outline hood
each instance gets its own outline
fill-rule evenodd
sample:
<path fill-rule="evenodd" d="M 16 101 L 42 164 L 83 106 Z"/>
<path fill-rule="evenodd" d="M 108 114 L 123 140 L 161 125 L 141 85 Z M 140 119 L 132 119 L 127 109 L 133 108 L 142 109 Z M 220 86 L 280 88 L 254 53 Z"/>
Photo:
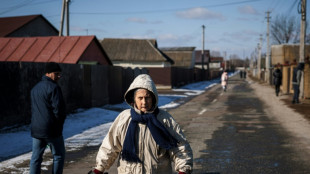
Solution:
<path fill-rule="evenodd" d="M 158 104 L 158 95 L 156 87 L 153 81 L 149 75 L 145 74 L 140 74 L 142 75 L 137 76 L 131 84 L 126 92 L 124 96 L 126 103 L 132 107 L 133 107 L 134 99 L 134 93 L 135 89 L 139 89 L 141 88 L 146 89 L 152 93 L 153 93 L 154 97 L 154 99 L 153 104 L 154 104 L 153 108 L 156 108 Z"/>

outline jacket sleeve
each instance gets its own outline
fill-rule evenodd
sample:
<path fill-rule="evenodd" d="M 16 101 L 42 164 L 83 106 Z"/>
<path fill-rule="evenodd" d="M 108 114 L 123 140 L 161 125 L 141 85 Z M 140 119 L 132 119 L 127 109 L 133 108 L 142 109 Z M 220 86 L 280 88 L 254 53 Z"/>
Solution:
<path fill-rule="evenodd" d="M 61 88 L 58 86 L 56 86 L 53 90 L 51 94 L 51 104 L 53 108 L 53 112 L 58 121 L 62 122 L 63 123 L 66 117 L 65 110 L 65 104 L 62 93 Z"/>
<path fill-rule="evenodd" d="M 126 129 L 123 123 L 125 119 L 123 113 L 124 112 L 120 113 L 111 126 L 101 145 L 97 154 L 96 161 L 96 169 L 101 171 L 105 171 L 105 170 L 110 168 L 113 164 L 119 155 L 122 149 L 122 147 L 124 136 L 126 132 Z"/>
<path fill-rule="evenodd" d="M 169 113 L 169 118 L 164 121 L 165 126 L 171 135 L 173 135 L 178 141 L 178 147 L 174 148 L 169 151 L 169 154 L 175 165 L 174 167 L 175 171 L 189 173 L 191 173 L 193 168 L 193 155 L 191 147 L 185 136 L 182 131 L 180 126 L 179 125 L 173 118 Z"/>
<path fill-rule="evenodd" d="M 296 78 L 298 86 L 299 85 L 300 85 L 301 78 L 302 72 L 303 71 L 299 70 L 297 72 Z"/>

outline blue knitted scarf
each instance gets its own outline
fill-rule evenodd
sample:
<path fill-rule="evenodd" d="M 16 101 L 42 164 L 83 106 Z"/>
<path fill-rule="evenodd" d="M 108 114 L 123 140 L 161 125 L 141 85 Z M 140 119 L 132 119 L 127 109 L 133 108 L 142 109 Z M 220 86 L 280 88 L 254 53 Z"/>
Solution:
<path fill-rule="evenodd" d="M 126 136 L 124 142 L 122 151 L 121 155 L 122 159 L 123 159 L 130 162 L 138 162 L 142 163 L 142 161 L 138 158 L 136 154 L 135 133 L 137 124 L 140 123 L 146 124 L 146 125 L 150 131 L 155 141 L 160 147 L 168 150 L 174 147 L 177 147 L 177 140 L 172 136 L 170 134 L 166 129 L 157 119 L 157 114 L 159 113 L 159 109 L 157 107 L 153 113 L 147 113 L 139 114 L 133 109 L 131 109 L 131 115 L 132 119 L 127 130 Z"/>

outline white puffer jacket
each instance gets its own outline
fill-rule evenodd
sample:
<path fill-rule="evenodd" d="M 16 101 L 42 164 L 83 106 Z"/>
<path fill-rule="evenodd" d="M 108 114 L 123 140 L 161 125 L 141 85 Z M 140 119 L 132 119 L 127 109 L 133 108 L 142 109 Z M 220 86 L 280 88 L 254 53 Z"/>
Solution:
<path fill-rule="evenodd" d="M 127 129 L 131 120 L 130 108 L 119 114 L 110 128 L 99 149 L 96 160 L 96 169 L 102 171 L 109 169 L 116 159 L 118 159 L 118 174 L 166 174 L 173 173 L 172 165 L 172 161 L 174 165 L 174 170 L 189 173 L 191 173 L 193 164 L 193 157 L 192 150 L 183 133 L 179 125 L 168 112 L 160 109 L 157 118 L 166 128 L 172 136 L 174 136 L 179 142 L 178 147 L 168 150 L 163 149 L 158 146 L 152 136 L 147 126 L 139 123 L 136 129 L 136 148 L 137 155 L 144 164 L 128 162 L 118 157 L 122 150 L 124 140 L 125 140 Z M 125 94 L 125 101 L 133 108 L 133 93 L 134 89 L 141 88 L 147 89 L 153 93 L 156 99 L 153 103 L 155 103 L 155 107 L 157 107 L 158 101 L 158 94 L 154 83 L 149 75 L 143 74 L 136 77 Z"/>

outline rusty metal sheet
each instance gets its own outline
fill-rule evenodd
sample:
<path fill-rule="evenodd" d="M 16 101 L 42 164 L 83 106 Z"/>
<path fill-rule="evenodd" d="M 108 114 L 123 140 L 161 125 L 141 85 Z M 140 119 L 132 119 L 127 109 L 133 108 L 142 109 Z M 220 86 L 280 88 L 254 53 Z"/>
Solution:
<path fill-rule="evenodd" d="M 13 52 L 8 59 L 10 61 L 18 61 L 22 60 L 22 59 L 25 54 L 36 40 L 36 38 L 30 38 L 26 39 L 23 39 L 23 40 L 18 47 L 17 49 L 16 47 L 16 51 Z"/>
<path fill-rule="evenodd" d="M 0 41 L 0 59 L 1 61 L 5 61 L 6 60 L 2 57 L 3 53 L 3 50 L 5 50 L 5 48 L 8 43 L 10 39 L 8 38 L 1 38 Z"/>
<path fill-rule="evenodd" d="M 55 36 L 50 36 L 46 37 L 20 37 L 0 38 L 0 61 L 13 61 L 36 62 L 50 62 L 52 61 L 60 63 L 67 63 L 76 64 L 83 56 L 83 60 L 90 61 L 98 61 L 103 64 L 110 64 L 109 58 L 105 56 L 104 52 L 100 44 L 96 44 L 96 36 L 61 36 L 63 37 Z M 101 61 L 106 60 L 108 61 Z"/>
<path fill-rule="evenodd" d="M 11 56 L 10 55 L 14 53 L 16 49 L 22 41 L 24 39 L 20 38 L 15 38 L 17 39 L 10 39 L 8 43 L 6 44 L 4 48 L 1 52 L 0 55 L 1 55 L 0 58 L 1 61 L 10 61 L 7 59 Z"/>
<path fill-rule="evenodd" d="M 62 63 L 66 58 L 66 57 L 68 54 L 72 49 L 78 40 L 80 38 L 77 36 L 72 36 L 70 37 L 65 37 L 65 39 L 60 45 L 57 49 L 56 52 L 58 54 L 53 54 L 53 55 L 50 59 L 49 61 L 57 62 L 61 62 Z M 55 39 L 55 38 L 56 37 L 52 38 Z"/>
<path fill-rule="evenodd" d="M 67 56 L 63 63 L 78 63 L 76 62 L 80 61 L 75 58 L 77 57 L 81 58 L 82 55 L 86 50 L 89 46 L 91 42 L 94 38 L 94 36 L 83 36 L 85 37 L 80 37 L 79 39 Z M 94 61 L 92 60 L 87 60 L 90 61 Z"/>
<path fill-rule="evenodd" d="M 65 37 L 51 37 L 51 38 L 47 44 L 42 50 L 39 55 L 38 54 L 37 60 L 40 60 L 40 62 L 49 62 L 52 56 L 55 54 L 57 55 L 58 54 L 57 50 L 59 46 L 65 39 Z"/>
<path fill-rule="evenodd" d="M 48 42 L 49 42 L 50 38 L 51 37 L 35 37 L 37 38 L 36 42 L 32 45 L 26 53 L 24 57 L 23 57 L 21 61 L 34 62 L 46 62 L 43 60 L 37 59 L 37 57 Z"/>

